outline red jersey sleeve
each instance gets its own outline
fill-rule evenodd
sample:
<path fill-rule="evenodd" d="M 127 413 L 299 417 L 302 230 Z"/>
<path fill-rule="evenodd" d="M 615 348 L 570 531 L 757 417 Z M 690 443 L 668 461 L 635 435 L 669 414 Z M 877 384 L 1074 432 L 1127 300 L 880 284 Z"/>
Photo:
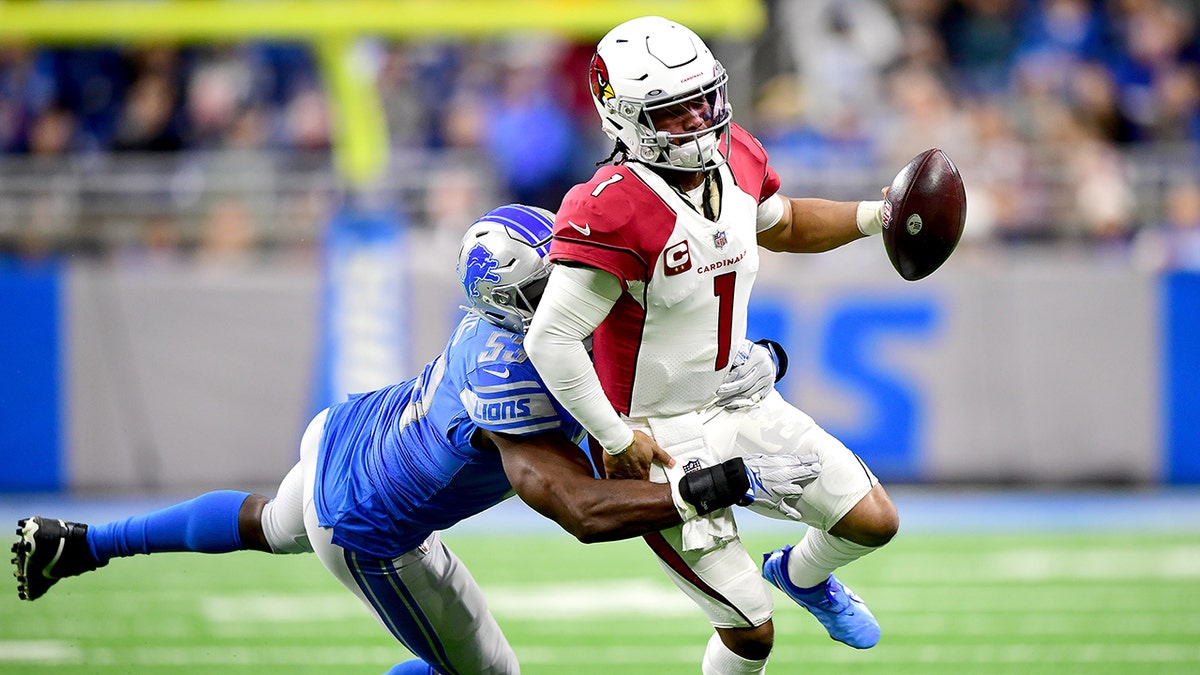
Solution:
<path fill-rule="evenodd" d="M 735 124 L 730 124 L 731 141 L 730 156 L 728 160 L 735 179 L 746 192 L 756 196 L 760 204 L 779 190 L 780 180 L 775 170 L 769 166 L 767 153 L 757 138 L 741 127 Z"/>
<path fill-rule="evenodd" d="M 549 259 L 555 263 L 575 262 L 612 273 L 620 279 L 624 289 L 630 280 L 648 281 L 661 245 L 659 237 L 647 236 L 663 228 L 654 226 L 659 222 L 674 222 L 674 213 L 625 166 L 601 167 L 589 182 L 575 186 L 567 194 L 557 214 Z"/>

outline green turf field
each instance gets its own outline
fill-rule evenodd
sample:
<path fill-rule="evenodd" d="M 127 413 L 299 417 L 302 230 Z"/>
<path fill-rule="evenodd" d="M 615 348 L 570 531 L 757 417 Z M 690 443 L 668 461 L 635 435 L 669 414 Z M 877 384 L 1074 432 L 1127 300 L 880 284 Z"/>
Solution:
<path fill-rule="evenodd" d="M 883 642 L 862 653 L 832 642 L 811 616 L 777 592 L 776 648 L 771 661 L 771 673 L 924 675 L 981 673 L 1060 674 L 1200 673 L 1200 534 L 1138 536 L 1118 534 L 1062 536 L 1048 534 L 957 536 L 901 535 L 884 551 L 855 563 L 841 574 L 870 604 L 884 628 Z M 310 556 L 274 557 L 249 552 L 222 556 L 173 554 L 118 560 L 96 573 L 62 582 L 36 604 L 17 601 L 13 579 L 0 604 L 0 674 L 377 673 L 408 656 Z M 475 572 L 528 674 L 695 674 L 709 632 L 705 619 L 663 578 L 641 541 L 584 546 L 565 536 L 479 537 L 447 534 L 446 540 Z M 758 534 L 746 538 L 752 550 L 774 548 L 778 537 Z"/>

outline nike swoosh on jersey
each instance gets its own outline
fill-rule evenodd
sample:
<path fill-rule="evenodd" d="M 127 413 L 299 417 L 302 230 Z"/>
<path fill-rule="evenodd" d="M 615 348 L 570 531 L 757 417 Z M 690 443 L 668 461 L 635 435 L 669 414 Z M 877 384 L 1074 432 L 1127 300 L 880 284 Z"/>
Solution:
<path fill-rule="evenodd" d="M 510 376 L 510 372 L 509 368 L 505 367 L 497 370 L 489 369 L 482 369 L 486 372 L 501 378 L 507 378 Z"/>
<path fill-rule="evenodd" d="M 568 224 L 583 235 L 585 236 L 589 236 L 591 231 L 590 224 L 586 224 L 582 226 L 578 225 L 572 221 L 568 220 Z"/>

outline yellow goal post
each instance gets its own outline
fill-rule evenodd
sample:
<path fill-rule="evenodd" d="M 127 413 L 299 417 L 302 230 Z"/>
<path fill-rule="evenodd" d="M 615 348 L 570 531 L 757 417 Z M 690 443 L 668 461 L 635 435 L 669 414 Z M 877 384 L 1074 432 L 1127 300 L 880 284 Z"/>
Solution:
<path fill-rule="evenodd" d="M 379 95 L 370 72 L 358 64 L 357 42 L 364 37 L 399 39 L 439 36 L 478 39 L 523 32 L 541 32 L 577 39 L 597 39 L 614 25 L 637 16 L 657 14 L 682 22 L 700 33 L 725 38 L 750 38 L 765 26 L 765 10 L 760 0 L 509 0 L 505 2 L 477 0 L 0 0 L 0 42 L 54 46 L 98 44 L 224 43 L 251 40 L 303 41 L 312 45 L 332 106 L 335 163 L 344 181 L 351 187 L 365 187 L 386 167 L 388 136 Z"/>

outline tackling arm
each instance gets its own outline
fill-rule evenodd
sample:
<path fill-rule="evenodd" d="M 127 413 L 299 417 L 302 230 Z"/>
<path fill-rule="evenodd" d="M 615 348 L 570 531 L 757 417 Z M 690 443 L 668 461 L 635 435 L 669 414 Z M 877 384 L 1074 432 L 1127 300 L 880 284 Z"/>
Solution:
<path fill-rule="evenodd" d="M 479 429 L 475 443 L 480 447 L 493 446 L 500 452 L 505 472 L 515 491 L 529 506 L 557 523 L 583 543 L 610 541 L 634 537 L 668 528 L 683 522 L 669 484 L 639 480 L 601 480 L 594 477 L 591 466 L 581 449 L 558 431 L 527 436 L 513 436 Z M 717 466 L 689 473 L 681 480 L 680 491 L 691 505 L 688 515 L 703 514 L 743 501 L 751 483 L 739 458 Z"/>

